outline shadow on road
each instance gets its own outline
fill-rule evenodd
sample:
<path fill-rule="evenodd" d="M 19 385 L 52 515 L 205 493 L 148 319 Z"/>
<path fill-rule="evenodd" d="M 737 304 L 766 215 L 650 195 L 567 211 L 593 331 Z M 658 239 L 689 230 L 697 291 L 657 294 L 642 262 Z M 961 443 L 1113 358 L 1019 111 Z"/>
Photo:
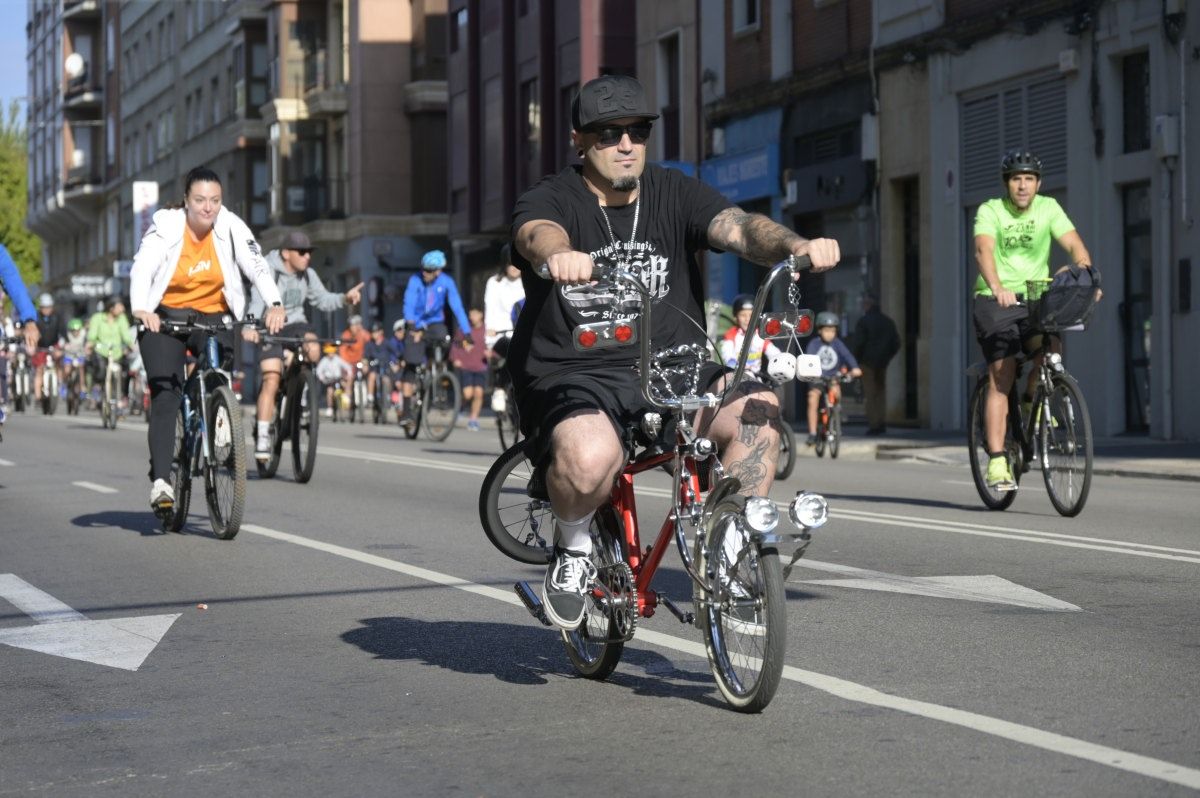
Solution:
<path fill-rule="evenodd" d="M 139 533 L 144 536 L 159 536 L 165 534 L 158 519 L 149 511 L 105 511 L 78 516 L 72 519 L 72 524 L 78 527 L 91 528 L 104 528 L 113 527 Z"/>
<path fill-rule="evenodd" d="M 985 513 L 992 512 L 981 505 L 976 505 L 908 496 L 888 496 L 853 494 L 821 493 L 827 500 L 842 500 L 863 502 L 900 504 L 924 507 L 935 507 L 959 510 L 970 512 Z M 831 509 L 836 513 L 837 505 L 831 505 Z"/>
<path fill-rule="evenodd" d="M 511 684 L 534 686 L 550 683 L 547 676 L 566 676 L 574 674 L 556 635 L 536 626 L 474 621 L 428 621 L 404 617 L 363 618 L 361 627 L 344 633 L 342 639 L 381 659 L 410 660 L 466 674 L 488 675 Z M 705 664 L 703 671 L 686 670 L 657 652 L 626 647 L 617 670 L 607 679 L 608 683 L 626 688 L 640 695 L 682 698 L 720 707 L 725 705 L 715 698 L 715 686 Z"/>

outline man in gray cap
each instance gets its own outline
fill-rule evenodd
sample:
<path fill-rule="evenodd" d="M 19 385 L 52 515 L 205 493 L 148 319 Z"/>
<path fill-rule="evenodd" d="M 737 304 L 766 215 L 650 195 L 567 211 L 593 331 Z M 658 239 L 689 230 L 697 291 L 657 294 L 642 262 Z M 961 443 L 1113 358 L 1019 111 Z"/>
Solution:
<path fill-rule="evenodd" d="M 342 294 L 327 291 L 318 275 L 310 265 L 313 247 L 307 235 L 299 231 L 292 231 L 285 236 L 279 248 L 268 253 L 265 258 L 271 266 L 282 300 L 286 315 L 285 325 L 278 335 L 284 338 L 302 337 L 306 339 L 305 358 L 315 365 L 321 356 L 318 338 L 309 325 L 305 311 L 306 304 L 322 311 L 333 311 L 342 307 L 358 305 L 361 300 L 362 282 Z M 266 340 L 259 347 L 260 388 L 257 403 L 257 415 L 255 457 L 260 461 L 269 461 L 272 452 L 271 424 L 282 371 L 282 346 Z M 261 317 L 267 306 L 256 288 L 252 293 L 248 312 L 257 318 Z M 245 327 L 242 335 L 248 342 L 260 343 L 259 332 Z"/>

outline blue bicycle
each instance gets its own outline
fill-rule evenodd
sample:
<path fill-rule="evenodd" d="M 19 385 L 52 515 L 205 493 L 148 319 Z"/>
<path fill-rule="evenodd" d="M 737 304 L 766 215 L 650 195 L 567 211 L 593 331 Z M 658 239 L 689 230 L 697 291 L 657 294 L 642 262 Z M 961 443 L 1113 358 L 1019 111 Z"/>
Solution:
<path fill-rule="evenodd" d="M 161 332 L 185 338 L 195 333 L 203 333 L 203 344 L 197 354 L 197 362 L 185 384 L 180 412 L 176 425 L 174 454 L 170 479 L 175 495 L 175 504 L 159 514 L 164 530 L 178 532 L 184 527 L 188 515 L 193 477 L 203 476 L 210 523 L 216 538 L 227 540 L 234 538 L 239 531 L 245 503 L 246 483 L 246 445 L 241 408 L 231 387 L 231 375 L 223 366 L 217 334 L 256 323 L 252 318 L 242 322 L 231 322 L 213 325 L 162 321 Z"/>

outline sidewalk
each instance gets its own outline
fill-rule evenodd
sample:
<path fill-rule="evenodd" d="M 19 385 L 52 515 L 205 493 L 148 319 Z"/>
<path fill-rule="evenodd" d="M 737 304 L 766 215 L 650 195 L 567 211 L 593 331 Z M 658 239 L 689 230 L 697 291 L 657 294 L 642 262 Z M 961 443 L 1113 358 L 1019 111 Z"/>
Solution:
<path fill-rule="evenodd" d="M 1200 481 L 1200 442 L 1167 442 L 1139 436 L 1096 438 L 1093 444 L 1094 452 L 1093 475 Z M 876 438 L 864 437 L 861 428 L 849 427 L 843 443 L 843 452 L 850 456 L 852 450 L 863 451 L 866 456 L 886 460 L 926 462 L 967 466 L 969 462 L 964 433 L 947 433 L 924 430 L 910 430 L 892 429 L 887 435 Z"/>

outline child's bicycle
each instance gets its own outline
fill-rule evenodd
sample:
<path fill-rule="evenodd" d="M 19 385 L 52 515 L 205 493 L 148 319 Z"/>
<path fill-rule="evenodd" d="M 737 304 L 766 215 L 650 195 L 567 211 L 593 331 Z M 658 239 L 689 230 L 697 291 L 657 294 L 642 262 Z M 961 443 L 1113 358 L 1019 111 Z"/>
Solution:
<path fill-rule="evenodd" d="M 837 458 L 839 452 L 843 418 L 839 385 L 851 383 L 855 378 L 849 375 L 849 369 L 842 369 L 841 373 L 826 377 L 820 377 L 810 381 L 820 386 L 817 413 L 817 424 L 814 447 L 818 457 L 823 457 L 827 447 L 831 459 Z"/>
<path fill-rule="evenodd" d="M 739 480 L 724 473 L 714 443 L 691 425 L 694 413 L 719 407 L 725 396 L 699 392 L 701 368 L 710 356 L 703 346 L 685 345 L 654 353 L 650 350 L 651 302 L 647 288 L 629 272 L 600 273 L 597 279 L 611 283 L 615 308 L 631 295 L 640 296 L 641 317 L 580 325 L 572 336 L 579 351 L 640 343 L 641 392 L 653 407 L 627 435 L 644 447 L 620 473 L 609 503 L 597 511 L 591 528 L 594 571 L 583 622 L 578 628 L 560 633 L 573 668 L 587 678 L 604 679 L 614 670 L 640 619 L 653 616 L 661 605 L 682 622 L 701 628 L 710 665 L 722 694 L 735 710 L 759 712 L 772 700 L 782 674 L 786 628 L 784 580 L 811 540 L 811 532 L 827 519 L 827 502 L 816 493 L 798 492 L 788 508 L 794 530 L 781 529 L 778 508 L 769 498 L 741 496 Z M 485 533 L 503 553 L 525 563 L 547 563 L 553 524 L 543 479 L 530 471 L 520 443 L 501 456 L 484 481 L 479 502 Z M 652 546 L 643 549 L 633 487 L 634 476 L 666 466 L 672 468 L 674 501 Z M 804 267 L 789 260 L 773 268 L 757 294 L 751 325 L 769 339 L 793 335 L 796 328 L 812 330 L 811 311 L 761 315 L 773 282 Z M 653 577 L 673 540 L 691 581 L 694 612 L 686 611 L 665 595 L 650 588 Z M 539 594 L 525 581 L 514 586 L 530 613 L 549 626 Z M 724 392 L 734 392 L 744 376 L 750 337 Z M 786 567 L 780 563 L 781 548 L 791 557 Z M 810 361 L 806 371 L 820 368 Z"/>

